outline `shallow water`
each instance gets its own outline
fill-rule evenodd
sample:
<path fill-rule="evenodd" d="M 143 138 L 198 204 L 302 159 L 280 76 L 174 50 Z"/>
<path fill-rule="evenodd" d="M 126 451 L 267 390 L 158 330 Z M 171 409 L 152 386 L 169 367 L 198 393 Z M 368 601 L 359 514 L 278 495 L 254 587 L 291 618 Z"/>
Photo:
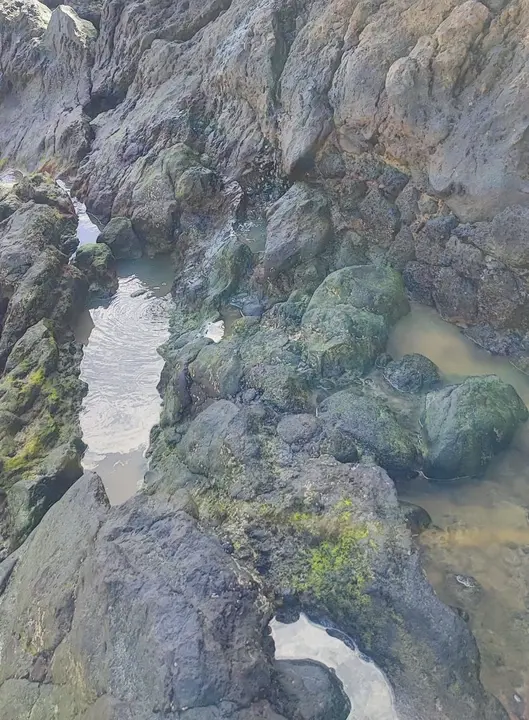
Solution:
<path fill-rule="evenodd" d="M 420 535 L 420 544 L 424 551 L 424 567 L 440 598 L 449 604 L 463 608 L 470 614 L 470 625 L 476 637 L 482 657 L 482 679 L 486 687 L 503 701 L 513 718 L 528 718 L 525 702 L 529 695 L 529 422 L 518 433 L 511 447 L 491 464 L 484 479 L 451 484 L 429 483 L 422 479 L 412 482 L 402 496 L 408 501 L 419 504 L 429 512 L 437 529 L 432 529 Z M 453 326 L 445 323 L 432 309 L 414 306 L 411 313 L 397 325 L 390 340 L 388 351 L 397 358 L 407 353 L 421 352 L 437 364 L 448 382 L 460 382 L 469 375 L 496 374 L 514 387 L 529 406 L 529 377 L 516 369 L 505 358 L 495 357 L 477 347 Z M 455 575 L 473 576 L 479 584 L 478 588 L 465 588 Z"/>
<path fill-rule="evenodd" d="M 310 621 L 305 615 L 301 614 L 297 623 L 283 624 L 274 619 L 270 624 L 276 648 L 275 659 L 301 660 L 305 659 L 314 660 L 334 670 L 351 702 L 352 708 L 347 720 L 398 720 L 394 706 L 393 691 L 381 670 L 357 651 L 352 649 L 341 640 L 328 634 L 324 628 Z"/>
<path fill-rule="evenodd" d="M 101 475 L 112 505 L 123 502 L 135 493 L 141 485 L 147 466 L 145 454 L 151 429 L 159 419 L 161 401 L 156 387 L 164 364 L 156 349 L 168 338 L 169 295 L 173 274 L 170 263 L 164 258 L 158 259 L 121 262 L 118 267 L 119 281 L 118 291 L 107 304 L 85 312 L 77 332 L 78 339 L 85 344 L 80 376 L 90 387 L 81 412 L 81 424 L 84 439 L 88 446 L 84 461 L 85 468 L 97 471 Z"/>

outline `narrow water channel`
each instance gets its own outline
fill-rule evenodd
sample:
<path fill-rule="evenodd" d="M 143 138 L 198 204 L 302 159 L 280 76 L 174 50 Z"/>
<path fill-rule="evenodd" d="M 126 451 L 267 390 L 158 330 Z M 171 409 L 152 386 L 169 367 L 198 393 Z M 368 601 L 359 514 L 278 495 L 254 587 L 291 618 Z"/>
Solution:
<path fill-rule="evenodd" d="M 151 429 L 159 419 L 161 401 L 157 388 L 163 362 L 156 349 L 167 340 L 170 304 L 170 292 L 173 276 L 172 265 L 165 257 L 135 261 L 119 261 L 118 266 L 119 288 L 109 301 L 85 311 L 76 330 L 77 337 L 84 347 L 80 376 L 88 385 L 88 393 L 84 401 L 80 419 L 84 439 L 88 447 L 83 462 L 85 469 L 94 470 L 102 477 L 111 504 L 118 504 L 127 500 L 141 487 L 148 464 L 145 457 Z M 74 199 L 74 204 L 79 217 L 78 236 L 80 244 L 95 242 L 100 231 L 82 203 Z"/>
<path fill-rule="evenodd" d="M 526 702 L 529 698 L 529 422 L 519 430 L 510 448 L 492 462 L 483 479 L 453 483 L 431 483 L 419 478 L 408 486 L 403 498 L 425 508 L 432 517 L 434 527 L 420 536 L 426 572 L 441 599 L 466 611 L 482 655 L 482 680 L 487 688 L 502 700 L 514 718 L 529 719 Z M 525 403 L 529 405 L 529 377 L 512 366 L 506 358 L 493 356 L 477 347 L 455 327 L 445 322 L 432 309 L 414 305 L 411 313 L 396 326 L 387 349 L 396 359 L 407 353 L 423 353 L 438 365 L 447 382 L 460 382 L 470 375 L 495 374 L 514 386 Z"/>

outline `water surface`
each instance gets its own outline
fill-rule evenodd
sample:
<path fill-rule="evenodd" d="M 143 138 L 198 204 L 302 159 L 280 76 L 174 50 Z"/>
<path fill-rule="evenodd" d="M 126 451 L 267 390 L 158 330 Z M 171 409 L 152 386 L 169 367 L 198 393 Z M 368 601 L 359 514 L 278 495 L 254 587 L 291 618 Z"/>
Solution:
<path fill-rule="evenodd" d="M 466 610 L 482 656 L 482 679 L 486 687 L 501 699 L 514 718 L 528 718 L 525 702 L 529 692 L 529 422 L 519 430 L 510 448 L 491 463 L 483 479 L 453 483 L 432 483 L 419 479 L 410 484 L 404 494 L 405 499 L 423 506 L 430 514 L 436 527 L 421 535 L 425 569 L 441 600 Z M 529 377 L 512 366 L 506 358 L 493 356 L 477 347 L 455 327 L 443 321 L 432 309 L 414 305 L 411 313 L 399 322 L 391 337 L 388 350 L 395 357 L 414 352 L 423 353 L 437 364 L 448 382 L 460 382 L 470 375 L 495 374 L 514 386 L 524 401 L 529 405 Z M 458 576 L 471 576 L 478 582 L 475 588 L 466 588 Z"/>
<path fill-rule="evenodd" d="M 276 648 L 275 659 L 302 660 L 314 660 L 334 670 L 351 702 L 351 711 L 347 720 L 398 720 L 394 705 L 393 691 L 382 671 L 358 651 L 351 648 L 341 640 L 328 634 L 325 628 L 310 621 L 305 615 L 301 614 L 298 621 L 290 624 L 283 624 L 274 619 L 270 624 Z"/>

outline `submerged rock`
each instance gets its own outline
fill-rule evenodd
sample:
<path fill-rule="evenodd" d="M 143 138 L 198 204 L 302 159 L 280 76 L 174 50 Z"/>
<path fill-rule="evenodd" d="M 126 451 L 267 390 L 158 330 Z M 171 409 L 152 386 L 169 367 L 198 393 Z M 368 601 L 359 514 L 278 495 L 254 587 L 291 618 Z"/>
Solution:
<path fill-rule="evenodd" d="M 430 393 L 425 397 L 422 420 L 427 446 L 424 469 L 427 475 L 437 479 L 448 479 L 466 476 L 480 476 L 494 456 L 509 445 L 518 426 L 528 418 L 528 411 L 513 387 L 505 383 L 495 376 L 470 377 L 459 385 L 449 387 Z"/>

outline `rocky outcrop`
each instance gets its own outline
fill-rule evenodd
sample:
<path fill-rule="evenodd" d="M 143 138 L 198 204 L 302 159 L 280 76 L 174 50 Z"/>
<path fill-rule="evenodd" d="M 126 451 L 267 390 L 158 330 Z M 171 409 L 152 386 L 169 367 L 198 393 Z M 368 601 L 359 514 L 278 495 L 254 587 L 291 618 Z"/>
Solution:
<path fill-rule="evenodd" d="M 85 386 L 79 379 L 81 352 L 70 331 L 86 300 L 88 283 L 84 275 L 67 261 L 77 243 L 75 214 L 69 196 L 44 175 L 35 175 L 10 184 L 9 195 L 17 201 L 10 204 L 10 214 L 0 225 L 0 294 L 3 311 L 0 324 L 0 451 L 0 552 L 2 556 L 22 541 L 48 510 L 82 473 L 80 460 L 84 449 L 78 417 Z"/>
<path fill-rule="evenodd" d="M 164 717 L 199 720 L 222 717 L 238 720 L 316 720 L 346 718 L 349 705 L 336 681 L 318 666 L 311 670 L 303 664 L 273 663 L 271 639 L 266 632 L 271 609 L 254 580 L 224 552 L 217 540 L 204 533 L 186 509 L 185 499 L 139 496 L 122 507 L 109 510 L 101 481 L 93 474 L 81 479 L 50 512 L 22 547 L 0 566 L 0 642 L 1 650 L 0 691 L 0 717 L 13 719 L 31 715 L 37 720 L 48 718 L 56 706 L 67 718 L 109 720 Z M 327 696 L 298 714 L 296 698 L 309 672 Z M 328 702 L 328 714 L 321 714 L 321 703 Z"/>
<path fill-rule="evenodd" d="M 118 283 L 115 258 L 109 246 L 103 243 L 88 243 L 83 245 L 77 250 L 74 260 L 74 264 L 85 276 L 89 284 L 89 291 L 92 296 L 101 298 L 106 295 L 115 293 L 118 287 Z"/>
<path fill-rule="evenodd" d="M 257 2 L 218 0 L 176 3 L 109 0 L 102 6 L 99 32 L 61 5 L 52 12 L 36 0 L 26 0 L 3 7 L 3 104 L 0 152 L 31 166 L 50 161 L 62 169 L 83 161 L 75 188 L 101 220 L 126 216 L 149 253 L 188 248 L 190 237 L 224 227 L 234 208 L 220 198 L 234 179 L 244 191 L 245 212 L 257 201 L 281 200 L 260 210 L 268 224 L 265 272 L 274 275 L 296 255 L 310 261 L 333 242 L 342 248 L 342 266 L 365 261 L 365 251 L 382 255 L 404 274 L 407 287 L 419 299 L 434 304 L 444 317 L 471 329 L 474 338 L 494 351 L 527 355 L 527 292 L 522 238 L 527 234 L 527 189 L 523 169 L 527 150 L 525 116 L 528 12 L 522 0 L 500 0 L 483 4 L 475 0 L 444 0 L 425 9 L 420 1 L 396 0 L 364 6 L 353 1 Z M 83 17 L 92 11 L 90 2 L 74 5 Z M 24 107 L 23 121 L 12 119 L 11 108 Z M 14 45 L 19 27 L 27 45 Z M 221 193 L 211 213 L 211 196 Z"/>

